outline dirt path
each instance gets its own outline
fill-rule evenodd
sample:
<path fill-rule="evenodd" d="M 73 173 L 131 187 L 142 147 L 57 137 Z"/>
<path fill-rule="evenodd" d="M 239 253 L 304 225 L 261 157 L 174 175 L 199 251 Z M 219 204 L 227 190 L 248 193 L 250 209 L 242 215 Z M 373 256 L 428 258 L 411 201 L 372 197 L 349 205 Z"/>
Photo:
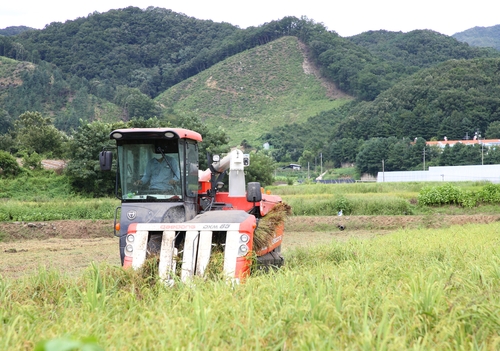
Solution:
<path fill-rule="evenodd" d="M 92 221 L 83 219 L 82 221 L 59 221 L 28 223 L 12 223 L 0 222 L 0 275 L 6 278 L 16 278 L 31 274 L 41 267 L 53 268 L 72 276 L 78 276 L 89 267 L 90 262 L 106 262 L 112 265 L 119 265 L 118 238 L 113 236 L 113 221 L 109 220 Z M 336 240 L 344 241 L 350 238 L 371 238 L 378 235 L 386 235 L 400 228 L 434 228 L 471 223 L 483 224 L 500 220 L 500 215 L 460 215 L 458 216 L 353 216 L 331 217 L 290 217 L 287 221 L 283 247 L 283 251 L 300 246 L 311 246 Z M 339 230 L 338 225 L 344 225 L 346 230 Z"/>

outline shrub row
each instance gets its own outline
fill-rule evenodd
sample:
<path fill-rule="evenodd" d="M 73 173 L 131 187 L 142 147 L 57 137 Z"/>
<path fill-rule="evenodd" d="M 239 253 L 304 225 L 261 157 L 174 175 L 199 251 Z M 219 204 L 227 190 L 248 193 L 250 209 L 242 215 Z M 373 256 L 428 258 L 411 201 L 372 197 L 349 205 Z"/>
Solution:
<path fill-rule="evenodd" d="M 418 203 L 422 206 L 439 206 L 448 204 L 466 207 L 474 207 L 480 204 L 495 204 L 500 203 L 500 184 L 486 184 L 479 190 L 470 190 L 458 187 L 449 183 L 439 186 L 430 186 L 422 188 L 422 189 L 418 195 Z"/>

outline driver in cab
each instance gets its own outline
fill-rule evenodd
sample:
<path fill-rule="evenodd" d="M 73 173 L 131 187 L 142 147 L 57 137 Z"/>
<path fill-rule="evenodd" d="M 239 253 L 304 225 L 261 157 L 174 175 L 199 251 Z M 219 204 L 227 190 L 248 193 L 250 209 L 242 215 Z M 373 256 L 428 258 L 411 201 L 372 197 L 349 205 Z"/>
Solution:
<path fill-rule="evenodd" d="M 149 189 L 154 191 L 167 192 L 173 192 L 174 188 L 179 182 L 179 169 L 178 162 L 173 157 L 159 153 L 154 153 L 152 158 L 147 165 L 143 177 L 135 182 L 135 185 L 140 185 L 149 183 Z"/>

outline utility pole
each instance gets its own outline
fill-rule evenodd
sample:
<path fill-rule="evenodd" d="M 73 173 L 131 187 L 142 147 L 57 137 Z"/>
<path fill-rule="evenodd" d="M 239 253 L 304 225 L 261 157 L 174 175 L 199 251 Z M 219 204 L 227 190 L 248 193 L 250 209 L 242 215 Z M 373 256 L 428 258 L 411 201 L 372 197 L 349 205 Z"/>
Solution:
<path fill-rule="evenodd" d="M 383 178 L 383 182 L 385 182 L 385 160 L 382 160 L 382 168 Z"/>
<path fill-rule="evenodd" d="M 425 172 L 425 162 L 426 150 L 424 145 L 423 154 L 423 169 Z"/>
<path fill-rule="evenodd" d="M 322 171 L 322 153 L 320 153 L 320 154 L 321 168 L 320 166 L 321 171 L 320 174 L 324 173 Z"/>
<path fill-rule="evenodd" d="M 475 137 L 481 145 L 481 164 L 484 165 L 484 144 L 485 143 L 481 142 L 481 133 L 479 129 L 477 129 L 477 131 L 475 133 Z"/>
<path fill-rule="evenodd" d="M 482 143 L 481 141 L 481 157 L 482 165 L 484 165 L 484 139 Z"/>

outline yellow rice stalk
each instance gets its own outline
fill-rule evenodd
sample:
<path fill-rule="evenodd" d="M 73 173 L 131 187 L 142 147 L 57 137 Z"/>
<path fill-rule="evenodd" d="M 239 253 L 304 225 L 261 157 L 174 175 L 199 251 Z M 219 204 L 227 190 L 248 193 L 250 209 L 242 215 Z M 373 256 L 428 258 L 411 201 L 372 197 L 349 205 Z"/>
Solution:
<path fill-rule="evenodd" d="M 223 272 L 224 262 L 224 250 L 222 246 L 218 245 L 212 249 L 212 251 L 208 265 L 205 271 L 205 277 L 212 279 L 219 278 Z"/>
<path fill-rule="evenodd" d="M 253 249 L 254 251 L 258 251 L 270 245 L 271 241 L 274 237 L 276 229 L 279 225 L 283 224 L 287 216 L 292 213 L 291 207 L 287 203 L 281 202 L 276 205 L 263 217 L 258 220 L 258 224 L 254 234 Z"/>

